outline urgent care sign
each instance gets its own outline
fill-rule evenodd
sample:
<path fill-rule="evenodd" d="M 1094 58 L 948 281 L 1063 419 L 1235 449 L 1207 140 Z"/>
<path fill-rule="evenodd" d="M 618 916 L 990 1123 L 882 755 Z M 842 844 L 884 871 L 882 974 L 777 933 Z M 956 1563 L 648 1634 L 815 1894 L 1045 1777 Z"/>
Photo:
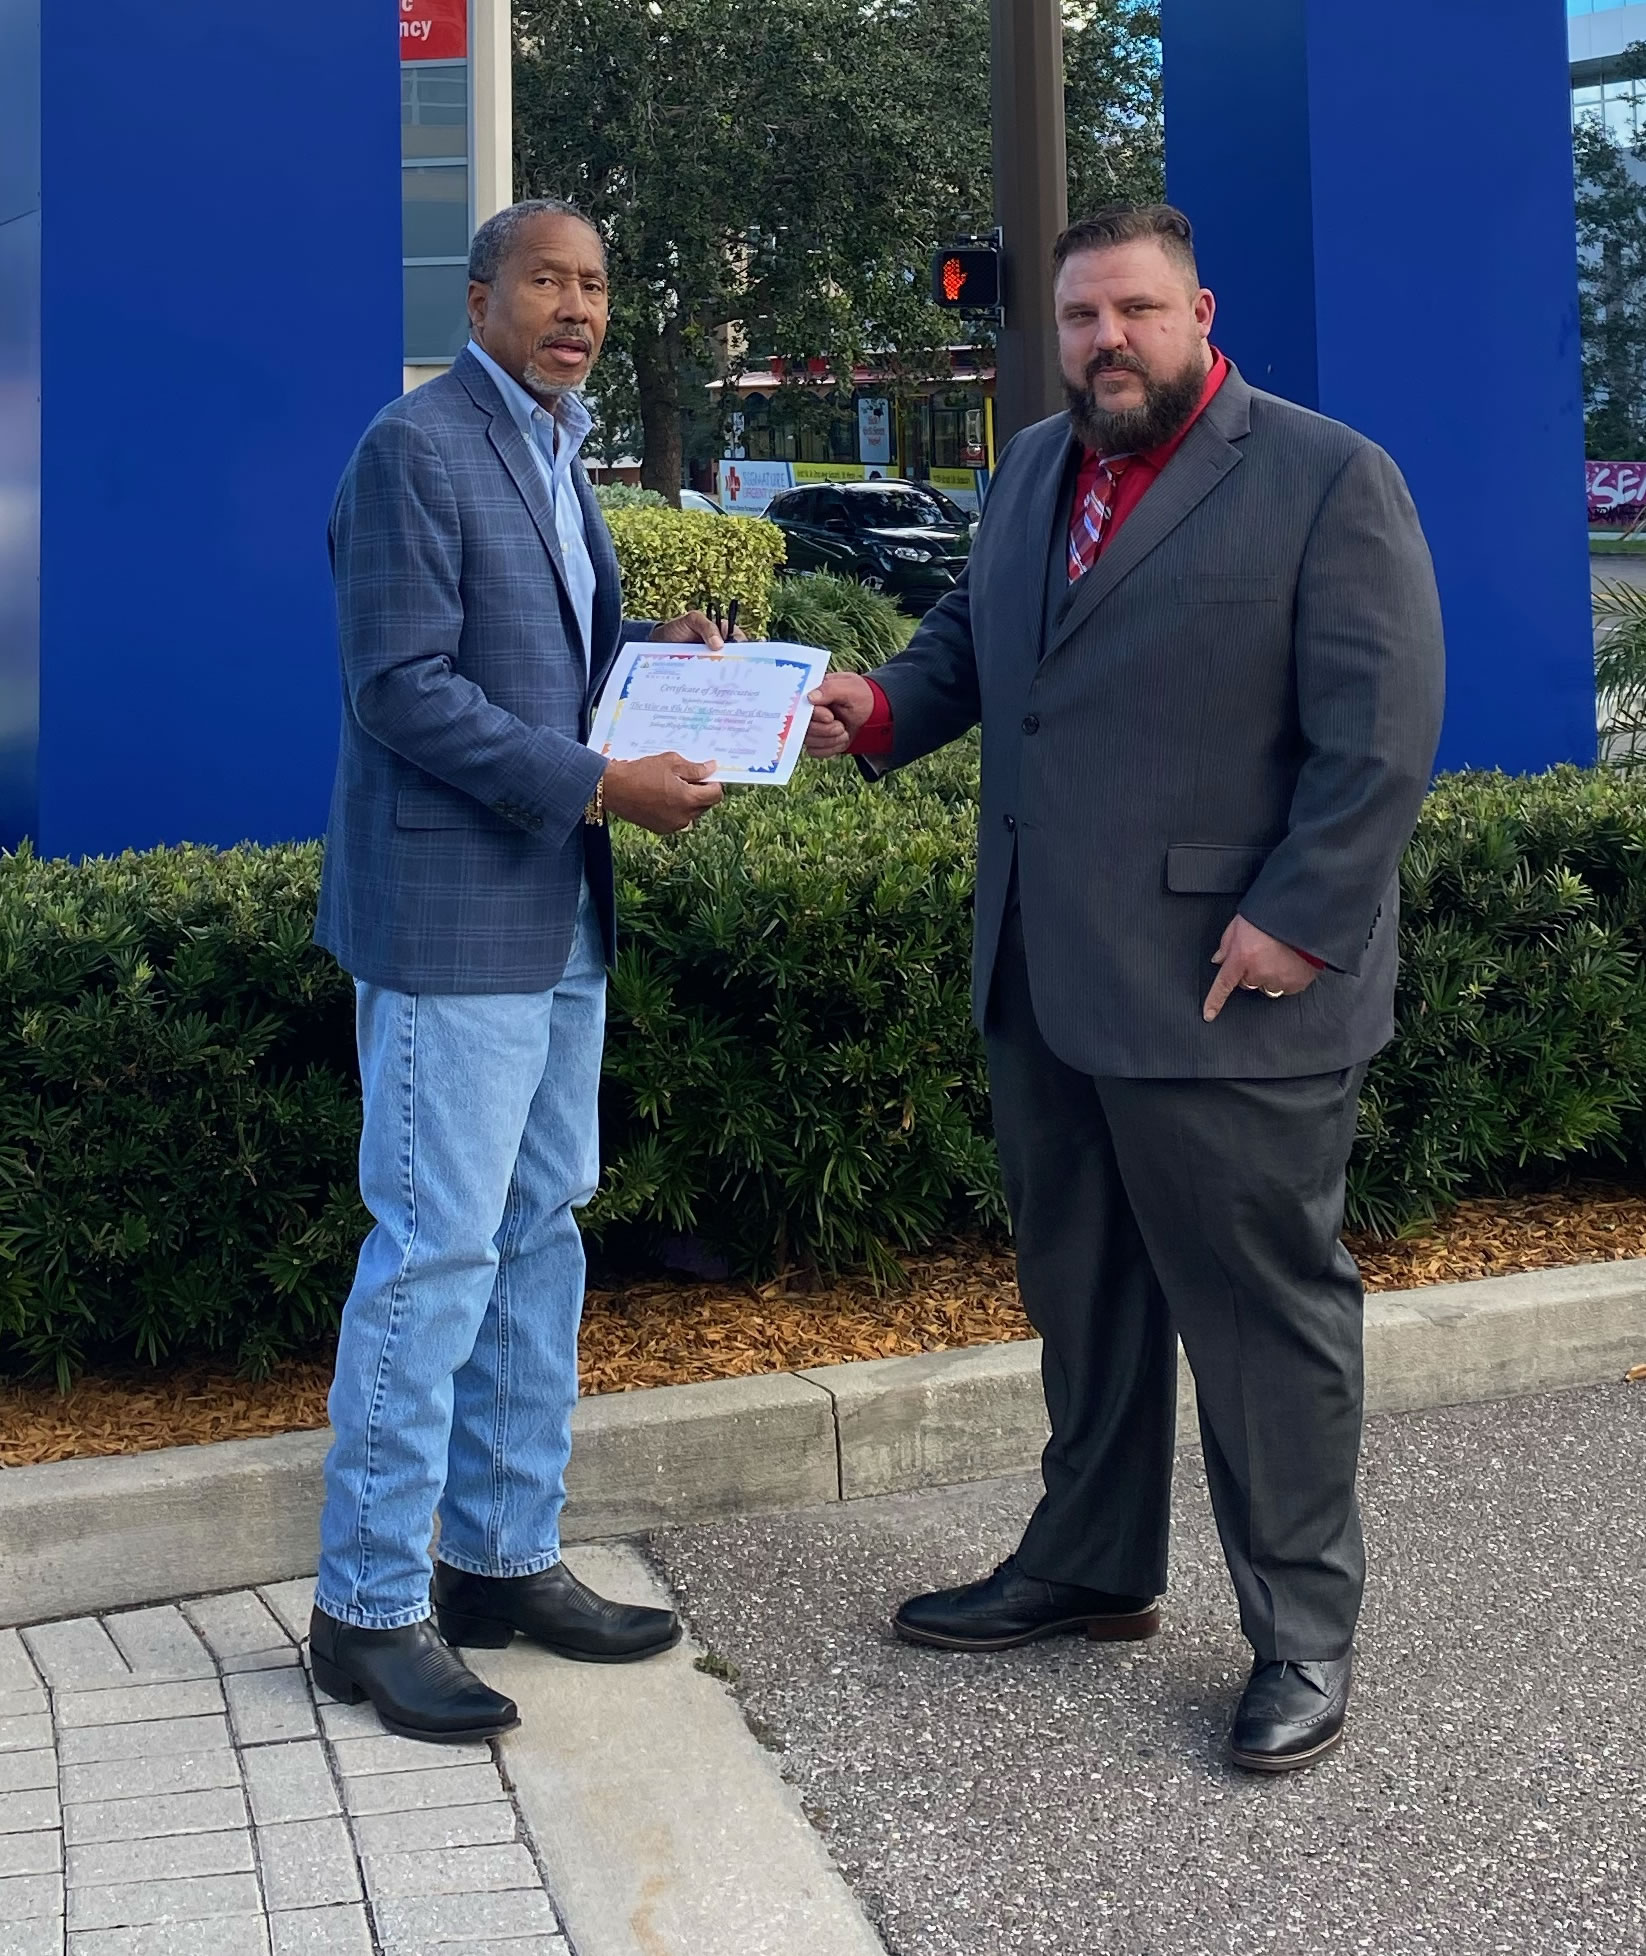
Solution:
<path fill-rule="evenodd" d="M 400 47 L 403 60 L 450 60 L 467 58 L 467 0 L 400 0 Z"/>

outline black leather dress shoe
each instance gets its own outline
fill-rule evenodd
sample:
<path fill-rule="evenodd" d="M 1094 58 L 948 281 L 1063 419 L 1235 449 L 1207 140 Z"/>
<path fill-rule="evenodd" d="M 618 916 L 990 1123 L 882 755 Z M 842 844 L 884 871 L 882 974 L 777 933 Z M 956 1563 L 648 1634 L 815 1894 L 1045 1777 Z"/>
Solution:
<path fill-rule="evenodd" d="M 673 1611 L 608 1602 L 581 1584 L 562 1562 L 534 1575 L 515 1578 L 482 1577 L 436 1563 L 432 1595 L 442 1634 L 455 1646 L 503 1649 L 517 1633 L 559 1655 L 579 1660 L 616 1663 L 642 1660 L 675 1646 L 683 1632 Z"/>
<path fill-rule="evenodd" d="M 905 1640 L 947 1649 L 981 1651 L 1008 1649 L 1054 1635 L 1081 1632 L 1096 1641 L 1132 1641 L 1154 1636 L 1160 1626 L 1158 1603 L 1152 1598 L 1115 1595 L 1078 1586 L 1052 1583 L 1026 1575 L 1010 1556 L 986 1579 L 966 1586 L 919 1595 L 904 1603 L 892 1619 L 895 1632 Z"/>
<path fill-rule="evenodd" d="M 1350 1692 L 1353 1655 L 1330 1661 L 1256 1662 L 1235 1717 L 1231 1742 L 1235 1764 L 1254 1772 L 1279 1773 L 1310 1766 L 1331 1750 L 1342 1738 Z"/>
<path fill-rule="evenodd" d="M 429 1620 L 399 1629 L 374 1630 L 345 1625 L 315 1608 L 310 1622 L 310 1661 L 315 1684 L 330 1696 L 350 1704 L 370 1699 L 386 1729 L 401 1736 L 440 1743 L 485 1740 L 519 1725 L 516 1703 L 482 1683 L 443 1641 Z"/>

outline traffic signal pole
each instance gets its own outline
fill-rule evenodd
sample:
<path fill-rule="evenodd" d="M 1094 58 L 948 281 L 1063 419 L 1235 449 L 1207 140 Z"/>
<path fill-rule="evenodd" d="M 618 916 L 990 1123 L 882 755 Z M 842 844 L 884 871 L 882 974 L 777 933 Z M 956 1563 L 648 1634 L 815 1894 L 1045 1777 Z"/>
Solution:
<path fill-rule="evenodd" d="M 1051 246 L 1068 221 L 1061 0 L 991 0 L 993 183 L 996 222 L 1003 234 L 1005 312 L 996 347 L 995 436 L 1001 445 L 1026 426 L 1061 410 L 1065 403 L 1058 366 L 1051 286 Z"/>

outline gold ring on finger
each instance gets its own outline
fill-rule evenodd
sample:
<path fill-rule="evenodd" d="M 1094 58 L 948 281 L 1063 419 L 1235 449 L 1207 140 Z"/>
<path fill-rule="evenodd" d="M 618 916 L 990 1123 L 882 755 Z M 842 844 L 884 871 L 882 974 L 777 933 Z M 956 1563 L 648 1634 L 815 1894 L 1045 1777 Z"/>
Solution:
<path fill-rule="evenodd" d="M 1283 998 L 1286 995 L 1283 989 L 1272 989 L 1263 987 L 1264 996 L 1272 1000 Z"/>

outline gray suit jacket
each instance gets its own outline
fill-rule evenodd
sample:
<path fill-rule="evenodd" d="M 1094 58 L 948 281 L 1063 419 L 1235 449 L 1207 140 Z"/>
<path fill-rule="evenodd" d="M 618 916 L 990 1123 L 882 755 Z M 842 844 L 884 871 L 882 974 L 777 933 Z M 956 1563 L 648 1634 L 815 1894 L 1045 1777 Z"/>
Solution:
<path fill-rule="evenodd" d="M 1092 571 L 1069 590 L 1062 567 L 1076 450 L 1066 414 L 1026 429 L 1003 453 L 965 579 L 927 618 L 907 649 L 875 674 L 895 713 L 894 766 L 907 763 L 983 723 L 983 769 L 974 966 L 974 1010 L 982 1024 L 1005 905 L 1016 872 L 1037 1023 L 1063 1061 L 1096 1077 L 1285 1078 L 1335 1071 L 1368 1059 L 1393 1033 L 1399 865 L 1430 777 L 1442 712 L 1444 654 L 1440 608 L 1429 554 L 1401 474 L 1384 452 L 1346 427 L 1249 387 L 1234 370 Z M 1238 991 L 1212 1026 L 1200 1015 L 1220 937 L 1234 913 L 1330 966 L 1305 993 L 1279 1002 Z"/>
<path fill-rule="evenodd" d="M 617 562 L 606 526 L 580 468 L 575 472 L 597 583 L 590 658 L 586 665 L 548 495 L 527 444 L 482 365 L 465 352 L 450 371 L 386 407 L 363 436 L 339 488 L 329 531 L 339 616 L 344 697 L 341 746 L 327 837 L 316 937 L 354 976 L 400 990 L 454 994 L 548 990 L 564 973 L 585 872 L 613 954 L 612 863 L 607 832 L 582 820 L 603 765 L 585 745 L 591 707 L 623 639 L 648 628 L 623 625 Z"/>

